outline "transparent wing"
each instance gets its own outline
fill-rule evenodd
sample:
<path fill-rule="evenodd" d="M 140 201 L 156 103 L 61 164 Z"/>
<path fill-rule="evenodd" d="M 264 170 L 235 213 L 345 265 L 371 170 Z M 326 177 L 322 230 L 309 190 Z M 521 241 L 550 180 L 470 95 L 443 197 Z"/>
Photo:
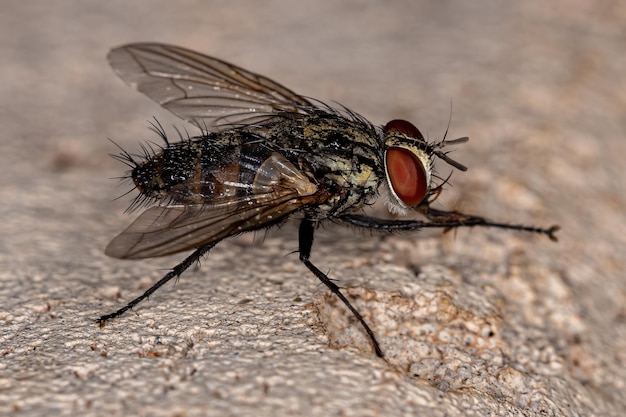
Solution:
<path fill-rule="evenodd" d="M 107 255 L 118 258 L 133 259 L 162 256 L 216 242 L 232 235 L 251 230 L 255 230 L 278 222 L 290 214 L 308 204 L 319 204 L 326 200 L 326 194 L 322 192 L 289 162 L 279 155 L 274 154 L 261 165 L 251 185 L 230 181 L 228 175 L 214 184 L 219 187 L 228 185 L 218 193 L 208 196 L 194 204 L 183 204 L 179 202 L 153 207 L 146 210 L 123 232 L 110 243 L 105 251 Z M 189 190 L 194 189 L 196 184 L 192 182 L 187 185 Z"/>
<path fill-rule="evenodd" d="M 210 131 L 219 131 L 235 125 L 256 123 L 260 124 L 282 112 L 306 113 L 306 108 L 314 107 L 312 103 L 281 85 L 267 78 L 215 58 L 209 57 L 187 49 L 169 45 L 153 43 L 139 43 L 121 46 L 110 51 L 108 57 L 109 63 L 123 80 L 174 114 L 199 126 Z"/>
<path fill-rule="evenodd" d="M 115 258 L 136 259 L 162 256 L 199 247 L 206 244 L 216 242 L 230 236 L 247 231 L 254 230 L 276 223 L 312 200 L 311 198 L 299 198 L 295 195 L 287 195 L 261 202 L 237 201 L 216 205 L 187 205 L 157 206 L 148 209 L 106 247 L 106 254 Z"/>

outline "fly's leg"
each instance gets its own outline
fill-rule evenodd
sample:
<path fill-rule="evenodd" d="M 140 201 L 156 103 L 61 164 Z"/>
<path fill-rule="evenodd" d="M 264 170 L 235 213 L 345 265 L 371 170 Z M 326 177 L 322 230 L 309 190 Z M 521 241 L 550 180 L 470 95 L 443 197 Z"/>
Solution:
<path fill-rule="evenodd" d="M 555 234 L 560 228 L 557 224 L 548 228 L 544 228 L 522 225 L 494 222 L 478 216 L 468 215 L 454 211 L 449 212 L 433 209 L 429 209 L 427 213 L 428 221 L 412 220 L 387 220 L 367 216 L 351 214 L 340 216 L 339 219 L 354 226 L 371 229 L 390 232 L 397 231 L 415 231 L 425 228 L 443 228 L 447 230 L 462 227 L 490 227 L 535 233 L 547 235 L 553 242 L 558 240 Z"/>
<path fill-rule="evenodd" d="M 305 219 L 300 223 L 299 232 L 299 257 L 306 267 L 344 303 L 361 324 L 366 332 L 374 348 L 376 355 L 382 358 L 385 357 L 374 334 L 359 312 L 355 309 L 344 295 L 340 291 L 339 287 L 324 273 L 311 263 L 309 259 L 311 254 L 312 247 L 314 239 L 314 227 L 312 221 Z"/>
<path fill-rule="evenodd" d="M 176 266 L 160 280 L 141 295 L 130 302 L 125 306 L 114 312 L 100 317 L 96 322 L 102 327 L 105 325 L 106 321 L 120 316 L 128 310 L 132 308 L 145 299 L 146 299 L 158 289 L 169 281 L 174 278 L 179 278 L 181 274 L 204 255 L 218 243 L 216 242 L 211 244 L 200 247 L 189 256 Z"/>

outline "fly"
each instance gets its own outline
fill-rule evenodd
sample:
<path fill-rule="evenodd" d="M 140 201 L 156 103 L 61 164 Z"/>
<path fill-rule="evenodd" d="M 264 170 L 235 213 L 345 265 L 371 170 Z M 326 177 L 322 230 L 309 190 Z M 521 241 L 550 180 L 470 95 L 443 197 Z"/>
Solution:
<path fill-rule="evenodd" d="M 201 135 L 170 144 L 161 126 L 153 126 L 166 142 L 158 151 L 147 150 L 140 161 L 124 151 L 117 157 L 131 167 L 129 177 L 140 192 L 129 209 L 156 202 L 108 245 L 106 255 L 122 259 L 152 258 L 194 249 L 192 253 L 143 294 L 115 312 L 99 317 L 100 325 L 132 308 L 170 280 L 178 277 L 223 239 L 243 232 L 254 231 L 276 225 L 297 214 L 299 218 L 299 260 L 349 308 L 365 330 L 376 354 L 383 358 L 383 353 L 373 331 L 332 280 L 310 261 L 316 226 L 326 221 L 383 232 L 415 231 L 425 228 L 491 227 L 543 234 L 554 240 L 558 226 L 545 228 L 494 222 L 482 217 L 430 207 L 446 183 L 434 174 L 433 167 L 437 158 L 463 172 L 468 168 L 448 157 L 444 147 L 465 142 L 469 138 L 428 142 L 414 125 L 404 120 L 392 120 L 384 126 L 377 126 L 347 108 L 333 108 L 318 101 L 304 97 L 269 79 L 218 59 L 175 46 L 152 43 L 139 43 L 113 48 L 108 57 L 110 64 L 122 79 L 177 116 L 201 128 Z M 400 215 L 418 211 L 425 220 L 385 220 L 364 215 L 359 209 L 375 200 L 379 193 L 385 194 L 390 211 Z"/>

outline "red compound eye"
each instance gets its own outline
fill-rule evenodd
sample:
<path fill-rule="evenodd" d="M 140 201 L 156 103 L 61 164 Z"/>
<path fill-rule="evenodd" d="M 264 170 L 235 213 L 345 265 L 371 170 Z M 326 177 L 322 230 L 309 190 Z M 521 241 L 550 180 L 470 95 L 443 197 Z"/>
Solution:
<path fill-rule="evenodd" d="M 386 155 L 386 167 L 389 180 L 395 194 L 402 202 L 408 206 L 414 206 L 420 203 L 426 195 L 428 187 L 426 171 L 422 163 L 413 153 L 406 149 L 397 147 L 392 147 L 387 150 Z"/>
<path fill-rule="evenodd" d="M 385 132 L 389 133 L 396 131 L 404 134 L 410 137 L 423 140 L 423 136 L 419 130 L 411 123 L 405 120 L 397 119 L 388 122 L 385 126 Z"/>

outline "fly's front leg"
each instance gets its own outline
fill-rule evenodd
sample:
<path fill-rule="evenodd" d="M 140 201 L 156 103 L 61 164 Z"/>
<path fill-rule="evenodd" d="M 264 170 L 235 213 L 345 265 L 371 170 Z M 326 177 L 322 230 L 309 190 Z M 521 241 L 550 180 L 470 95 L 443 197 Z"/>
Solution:
<path fill-rule="evenodd" d="M 361 324 L 365 330 L 374 348 L 376 355 L 382 358 L 385 357 L 374 334 L 359 312 L 355 309 L 344 295 L 340 291 L 339 287 L 324 273 L 311 263 L 309 259 L 311 254 L 312 247 L 314 239 L 314 226 L 312 221 L 305 219 L 300 223 L 299 234 L 299 251 L 300 261 L 325 285 L 329 288 L 331 292 L 337 296 L 348 308 Z"/>
<path fill-rule="evenodd" d="M 427 208 L 429 209 L 425 214 L 428 219 L 427 221 L 413 220 L 389 220 L 354 214 L 346 214 L 338 218 L 344 222 L 359 227 L 370 229 L 390 232 L 397 231 L 416 231 L 425 228 L 443 228 L 446 230 L 462 227 L 490 227 L 536 233 L 547 235 L 553 241 L 557 241 L 555 234 L 560 228 L 557 224 L 547 228 L 542 228 L 531 226 L 503 223 L 494 222 L 479 216 L 468 215 L 455 211 L 450 212 Z"/>

